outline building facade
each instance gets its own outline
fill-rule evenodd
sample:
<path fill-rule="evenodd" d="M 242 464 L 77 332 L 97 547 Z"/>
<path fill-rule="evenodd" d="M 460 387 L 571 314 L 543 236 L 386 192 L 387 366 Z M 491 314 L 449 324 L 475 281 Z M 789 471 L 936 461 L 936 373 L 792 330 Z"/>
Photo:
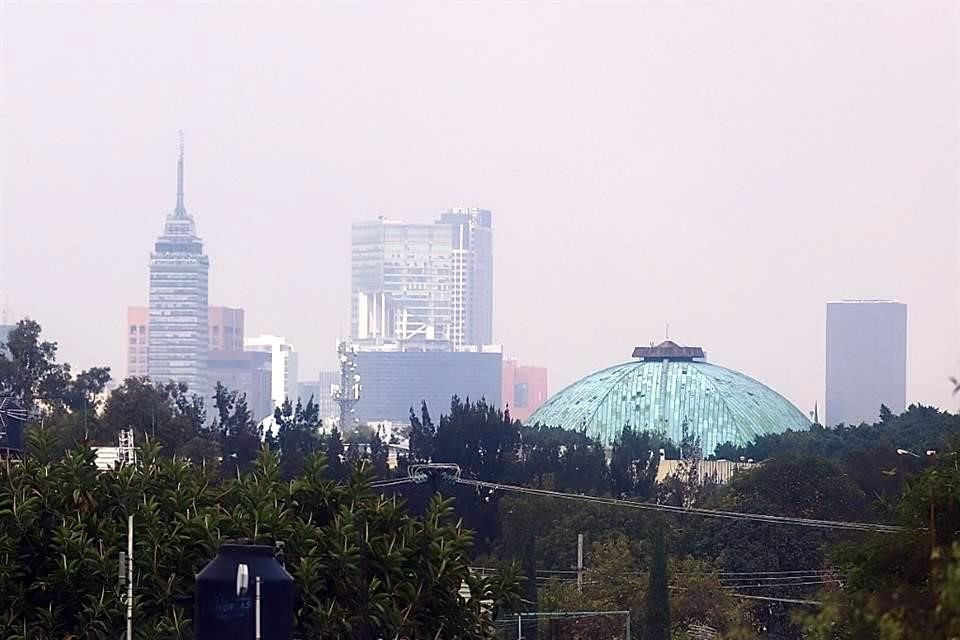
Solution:
<path fill-rule="evenodd" d="M 340 383 L 340 372 L 333 370 L 321 370 L 317 380 L 305 381 L 300 382 L 298 386 L 298 395 L 301 402 L 305 405 L 311 398 L 318 409 L 320 418 L 335 418 L 338 414 L 338 409 L 333 397 L 334 390 Z"/>
<path fill-rule="evenodd" d="M 148 374 L 154 381 L 161 382 L 172 380 L 185 383 L 193 390 L 208 389 L 207 360 L 209 346 L 208 323 L 208 287 L 209 261 L 203 250 L 202 242 L 197 234 L 194 221 L 185 208 L 183 187 L 184 171 L 183 151 L 181 147 L 178 169 L 176 206 L 166 218 L 161 235 L 157 239 L 150 260 L 149 283 L 148 362 Z"/>
<path fill-rule="evenodd" d="M 511 418 L 524 422 L 547 400 L 547 368 L 522 365 L 515 359 L 503 359 L 502 390 L 502 406 L 510 411 Z"/>
<path fill-rule="evenodd" d="M 244 345 L 244 309 L 236 308 L 211 306 L 208 310 L 208 322 L 209 348 L 210 352 L 219 351 L 243 351 Z"/>
<path fill-rule="evenodd" d="M 148 376 L 149 308 L 144 306 L 129 306 L 127 310 L 124 337 L 124 360 L 126 364 L 126 376 Z M 244 309 L 224 307 L 208 307 L 208 332 L 209 340 L 208 353 L 227 351 L 243 351 L 244 325 Z M 211 378 L 211 385 L 216 381 Z"/>
<path fill-rule="evenodd" d="M 149 307 L 143 306 L 129 306 L 126 311 L 126 318 L 123 347 L 124 361 L 126 365 L 126 377 L 143 377 L 149 375 L 148 367 L 149 313 Z"/>
<path fill-rule="evenodd" d="M 334 399 L 334 390 L 339 387 L 341 380 L 341 376 L 339 370 L 321 370 L 318 377 L 319 395 L 315 398 L 315 402 L 319 405 L 320 415 L 323 418 L 331 418 L 338 417 L 338 406 Z"/>
<path fill-rule="evenodd" d="M 455 350 L 467 346 L 480 346 L 492 343 L 492 216 L 489 210 L 464 208 L 447 210 L 432 224 L 410 224 L 381 217 L 376 220 L 354 223 L 352 227 L 351 302 L 351 337 L 358 348 L 394 343 L 402 345 L 413 344 L 417 350 Z"/>
<path fill-rule="evenodd" d="M 222 384 L 229 390 L 238 392 L 246 395 L 247 404 L 255 423 L 273 414 L 272 381 L 272 354 L 268 352 L 252 351 L 210 351 L 208 358 L 208 375 L 211 382 L 211 387 L 215 388 L 217 382 Z M 216 410 L 211 406 L 211 412 Z"/>
<path fill-rule="evenodd" d="M 443 414 L 449 413 L 451 398 L 455 395 L 461 398 L 477 401 L 483 398 L 492 406 L 501 406 L 502 353 L 498 349 L 491 348 L 483 350 L 437 352 L 433 351 L 358 351 L 356 355 L 361 379 L 360 398 L 354 409 L 356 420 L 362 423 L 382 421 L 408 422 L 411 407 L 419 415 L 421 403 L 425 401 L 435 421 Z"/>
<path fill-rule="evenodd" d="M 825 424 L 831 426 L 841 423 L 852 425 L 877 422 L 882 404 L 896 414 L 904 411 L 906 404 L 906 354 L 907 308 L 905 304 L 890 300 L 847 300 L 826 303 L 826 405 Z"/>
<path fill-rule="evenodd" d="M 489 210 L 474 208 L 454 208 L 442 213 L 436 224 L 450 226 L 452 251 L 451 256 L 451 340 L 455 349 L 465 345 L 490 345 L 493 339 L 492 320 L 493 298 L 492 225 L 492 215 Z"/>
<path fill-rule="evenodd" d="M 266 334 L 244 340 L 245 349 L 249 351 L 270 353 L 271 357 L 271 397 L 274 407 L 281 406 L 288 397 L 294 404 L 298 396 L 298 368 L 297 355 L 293 346 L 280 336 Z"/>
<path fill-rule="evenodd" d="M 450 341 L 451 331 L 451 305 L 450 284 L 452 247 L 449 227 L 426 224 L 409 224 L 381 218 L 374 221 L 354 223 L 352 228 L 351 303 L 351 330 L 353 338 L 359 343 L 380 343 L 385 341 L 412 342 Z"/>

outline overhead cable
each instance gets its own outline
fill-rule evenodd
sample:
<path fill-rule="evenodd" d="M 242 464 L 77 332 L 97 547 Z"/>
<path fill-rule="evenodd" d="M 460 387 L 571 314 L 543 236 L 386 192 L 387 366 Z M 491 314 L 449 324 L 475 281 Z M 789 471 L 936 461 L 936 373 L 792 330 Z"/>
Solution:
<path fill-rule="evenodd" d="M 775 515 L 737 512 L 693 507 L 683 507 L 645 502 L 637 502 L 614 498 L 569 493 L 475 480 L 459 477 L 454 479 L 456 483 L 475 487 L 547 497 L 636 509 L 698 516 L 801 526 L 829 529 L 889 533 L 897 533 L 905 531 L 904 527 L 883 524 L 826 520 Z"/>

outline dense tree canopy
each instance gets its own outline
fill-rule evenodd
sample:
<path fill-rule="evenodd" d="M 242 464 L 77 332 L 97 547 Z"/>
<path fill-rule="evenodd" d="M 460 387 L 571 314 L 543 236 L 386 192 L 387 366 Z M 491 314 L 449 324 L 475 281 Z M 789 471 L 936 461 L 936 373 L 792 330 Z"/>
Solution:
<path fill-rule="evenodd" d="M 717 456 L 763 461 L 723 486 L 701 482 L 699 448 L 692 433 L 680 444 L 626 426 L 609 449 L 584 434 L 543 426 L 525 427 L 488 402 L 453 399 L 445 414 L 410 410 L 409 454 L 390 470 L 386 446 L 374 429 L 324 430 L 315 402 L 289 401 L 277 408 L 269 429 L 253 424 L 244 396 L 220 385 L 209 398 L 176 384 L 131 378 L 104 394 L 110 371 L 98 367 L 76 374 L 56 360 L 56 344 L 41 339 L 39 324 L 23 321 L 0 352 L 0 387 L 33 409 L 29 452 L 23 463 L 0 469 L 0 600 L 14 602 L 0 621 L 5 638 L 109 637 L 120 621 L 116 588 L 116 558 L 129 510 L 147 527 L 138 545 L 138 615 L 149 622 L 145 637 L 190 637 L 189 611 L 176 603 L 192 589 L 192 575 L 227 537 L 286 541 L 288 566 L 303 589 L 296 625 L 305 637 L 366 637 L 403 631 L 413 637 L 486 637 L 498 606 L 516 607 L 521 585 L 526 610 L 616 608 L 634 610 L 635 637 L 644 634 L 644 604 L 657 535 L 650 511 L 462 485 L 406 484 L 370 491 L 368 479 L 406 476 L 408 465 L 426 462 L 456 463 L 465 478 L 622 500 L 811 518 L 902 524 L 906 533 L 874 535 L 672 513 L 664 520 L 671 635 L 686 634 L 687 625 L 704 624 L 731 638 L 768 637 L 830 640 L 956 638 L 960 608 L 960 462 L 954 441 L 960 422 L 956 415 L 914 405 L 899 417 L 882 410 L 879 423 L 767 435 L 744 447 L 721 446 Z M 133 428 L 142 464 L 98 475 L 91 466 L 90 444 L 114 444 L 120 430 Z M 540 637 L 594 637 L 613 628 L 610 620 L 570 627 L 557 623 L 539 625 Z M 588 541 L 587 581 L 581 594 L 571 580 L 578 532 Z M 660 450 L 685 457 L 675 474 L 656 482 Z M 481 579 L 466 567 L 500 567 L 501 577 Z M 464 582 L 481 598 L 464 602 L 451 596 Z M 481 599 L 494 602 L 493 611 L 479 607 Z"/>
<path fill-rule="evenodd" d="M 213 557 L 220 542 L 233 537 L 284 543 L 287 568 L 297 581 L 302 595 L 295 614 L 298 638 L 452 637 L 485 638 L 492 634 L 492 618 L 501 608 L 518 606 L 516 575 L 478 576 L 468 571 L 472 536 L 461 525 L 449 501 L 434 496 L 422 518 L 411 517 L 401 503 L 369 490 L 367 473 L 357 469 L 343 485 L 328 480 L 322 453 L 306 457 L 303 474 L 285 482 L 276 455 L 264 450 L 252 471 L 220 483 L 216 467 L 160 456 L 157 445 L 142 447 L 140 464 L 98 473 L 90 450 L 73 450 L 61 458 L 51 458 L 50 435 L 36 429 L 31 436 L 31 454 L 21 463 L 0 466 L 0 602 L 0 636 L 12 639 L 117 638 L 124 625 L 117 576 L 117 557 L 125 542 L 127 514 L 133 514 L 136 525 L 135 576 L 137 638 L 189 638 L 191 610 L 181 605 L 192 596 L 194 575 Z M 472 599 L 462 601 L 457 592 L 466 584 Z"/>

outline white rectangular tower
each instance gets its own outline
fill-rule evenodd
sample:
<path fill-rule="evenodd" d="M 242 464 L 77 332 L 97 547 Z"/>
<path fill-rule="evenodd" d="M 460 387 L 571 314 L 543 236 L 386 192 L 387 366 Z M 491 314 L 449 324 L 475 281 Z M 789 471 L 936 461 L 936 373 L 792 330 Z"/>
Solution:
<path fill-rule="evenodd" d="M 828 302 L 826 309 L 826 405 L 825 424 L 831 426 L 841 423 L 852 425 L 877 422 L 882 404 L 895 414 L 903 412 L 906 404 L 906 334 L 907 308 L 905 304 L 888 300 L 845 300 L 837 302 Z"/>

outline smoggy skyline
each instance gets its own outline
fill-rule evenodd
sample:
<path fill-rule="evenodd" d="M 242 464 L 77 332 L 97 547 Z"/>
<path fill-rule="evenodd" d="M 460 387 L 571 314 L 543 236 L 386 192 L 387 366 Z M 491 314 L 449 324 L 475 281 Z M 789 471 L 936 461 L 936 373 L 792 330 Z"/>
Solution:
<path fill-rule="evenodd" d="M 186 135 L 186 202 L 210 258 L 210 303 L 245 308 L 247 334 L 284 334 L 298 348 L 303 381 L 334 363 L 334 342 L 349 331 L 350 222 L 380 215 L 427 223 L 449 206 L 478 206 L 494 212 L 494 335 L 507 354 L 549 368 L 551 392 L 601 367 L 628 360 L 633 346 L 664 338 L 704 347 L 710 361 L 742 371 L 779 391 L 805 412 L 823 403 L 825 302 L 845 298 L 895 298 L 908 305 L 907 401 L 957 409 L 949 378 L 960 373 L 958 246 L 960 127 L 960 7 L 957 3 L 426 4 L 5 4 L 0 9 L 0 288 L 15 317 L 33 316 L 60 345 L 60 358 L 80 368 L 107 363 L 120 378 L 124 307 L 147 303 L 149 250 L 175 200 L 179 128 Z"/>

